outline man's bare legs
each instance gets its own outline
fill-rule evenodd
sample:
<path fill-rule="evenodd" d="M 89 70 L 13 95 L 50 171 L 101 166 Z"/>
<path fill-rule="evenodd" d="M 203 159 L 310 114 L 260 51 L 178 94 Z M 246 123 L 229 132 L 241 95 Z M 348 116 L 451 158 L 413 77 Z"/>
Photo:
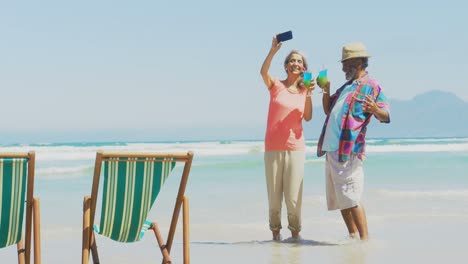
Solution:
<path fill-rule="evenodd" d="M 349 209 L 345 209 L 341 210 L 341 213 L 344 221 L 348 230 L 350 236 L 352 236 L 356 233 L 358 232 L 356 225 L 352 216 L 351 209 L 352 208 L 347 208 Z"/>
<path fill-rule="evenodd" d="M 363 205 L 359 205 L 354 207 L 346 209 L 341 210 L 341 213 L 347 227 L 349 233 L 352 238 L 355 233 L 359 232 L 360 238 L 362 240 L 368 240 L 368 232 L 367 221 L 365 211 Z"/>

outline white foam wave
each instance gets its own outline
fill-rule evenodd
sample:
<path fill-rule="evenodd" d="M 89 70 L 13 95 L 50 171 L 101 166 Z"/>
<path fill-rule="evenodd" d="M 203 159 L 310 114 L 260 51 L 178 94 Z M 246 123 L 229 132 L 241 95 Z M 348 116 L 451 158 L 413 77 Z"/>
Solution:
<path fill-rule="evenodd" d="M 429 144 L 407 145 L 401 145 L 397 144 L 393 145 L 366 145 L 366 151 L 370 153 L 373 152 L 379 153 L 384 152 L 459 152 L 468 151 L 468 143 L 461 143 L 459 144 Z"/>
<path fill-rule="evenodd" d="M 37 160 L 57 160 L 61 161 L 72 160 L 92 160 L 96 157 L 96 152 L 100 150 L 105 151 L 128 152 L 185 152 L 189 150 L 193 151 L 198 156 L 218 156 L 241 155 L 252 153 L 258 153 L 263 152 L 263 141 L 255 141 L 251 142 L 236 142 L 227 144 L 218 142 L 205 142 L 183 143 L 130 143 L 126 145 L 92 146 L 25 146 L 3 147 L 2 152 L 25 152 L 35 150 Z"/>
<path fill-rule="evenodd" d="M 69 178 L 70 175 L 81 175 L 86 172 L 91 171 L 92 171 L 93 167 L 94 166 L 85 165 L 81 165 L 83 166 L 65 167 L 57 167 L 37 168 L 36 170 L 36 174 L 38 177 L 57 178 Z"/>
<path fill-rule="evenodd" d="M 383 142 L 385 140 L 379 139 L 366 139 L 366 143 L 372 144 L 377 143 Z"/>
<path fill-rule="evenodd" d="M 406 142 L 404 143 L 412 142 L 416 143 L 421 142 L 468 142 L 468 138 L 412 138 L 414 139 L 408 138 L 404 138 L 406 139 L 390 139 L 386 142 L 393 143 Z"/>
<path fill-rule="evenodd" d="M 249 154 L 262 153 L 264 149 L 264 145 L 263 141 L 250 141 L 246 142 L 240 141 L 233 141 L 231 142 L 185 142 L 163 143 L 131 143 L 124 145 L 115 145 L 111 144 L 102 146 L 75 146 L 71 145 L 53 146 L 49 145 L 35 146 L 6 146 L 2 147 L 2 152 L 24 152 L 32 150 L 36 151 L 36 159 L 40 161 L 46 161 L 50 160 L 59 161 L 94 160 L 97 151 L 101 150 L 106 151 L 129 152 L 185 152 L 189 150 L 193 151 L 198 156 L 220 156 L 243 155 Z M 448 139 L 446 144 L 438 142 L 423 144 L 419 142 L 416 144 L 400 144 L 390 143 L 385 145 L 381 145 L 384 140 L 374 139 L 367 141 L 366 150 L 368 153 L 397 152 L 468 152 L 468 138 L 466 139 Z M 311 155 L 315 155 L 317 148 L 316 146 L 306 146 L 306 154 Z M 423 139 L 423 141 L 431 142 L 432 139 Z M 452 140 L 460 140 L 458 143 Z M 439 141 L 442 139 L 433 139 Z M 309 143 L 316 141 L 307 141 Z"/>
<path fill-rule="evenodd" d="M 381 190 L 377 192 L 381 194 L 387 196 L 405 198 L 427 198 L 434 199 L 432 198 L 445 199 L 468 199 L 468 189 L 458 189 L 454 190 L 442 190 L 420 191 L 408 191 L 386 190 Z"/>

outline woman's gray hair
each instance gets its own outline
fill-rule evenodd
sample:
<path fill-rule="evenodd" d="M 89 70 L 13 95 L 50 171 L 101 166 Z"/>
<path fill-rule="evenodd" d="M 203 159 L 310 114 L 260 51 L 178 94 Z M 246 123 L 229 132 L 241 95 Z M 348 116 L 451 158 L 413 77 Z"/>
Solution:
<path fill-rule="evenodd" d="M 287 72 L 286 68 L 293 54 L 296 54 L 302 57 L 303 65 L 305 69 L 303 70 L 307 71 L 308 67 L 308 63 L 306 57 L 300 51 L 296 50 L 292 50 L 286 57 L 284 61 L 284 65 L 286 73 L 288 73 Z M 298 79 L 298 83 L 297 87 L 300 89 L 304 89 L 305 87 L 303 83 L 303 76 L 300 76 Z"/>
<path fill-rule="evenodd" d="M 286 57 L 284 61 L 284 65 L 285 69 L 287 65 L 288 64 L 290 59 L 293 54 L 296 54 L 302 57 L 303 63 L 303 65 L 307 71 L 308 67 L 308 63 L 306 57 L 300 51 L 296 50 L 292 50 Z M 287 71 L 286 72 L 287 74 Z"/>

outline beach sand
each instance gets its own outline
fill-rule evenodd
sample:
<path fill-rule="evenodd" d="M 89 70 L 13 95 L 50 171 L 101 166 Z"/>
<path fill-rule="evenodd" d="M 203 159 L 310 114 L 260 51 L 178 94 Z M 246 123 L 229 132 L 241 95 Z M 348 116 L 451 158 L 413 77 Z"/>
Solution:
<path fill-rule="evenodd" d="M 468 215 L 464 212 L 443 212 L 429 211 L 410 214 L 405 213 L 412 205 L 402 206 L 401 215 L 391 211 L 387 214 L 382 214 L 383 209 L 378 209 L 374 203 L 367 208 L 370 233 L 371 239 L 366 242 L 347 239 L 345 228 L 338 211 L 328 212 L 317 201 L 316 197 L 306 197 L 303 221 L 302 241 L 293 243 L 287 240 L 290 233 L 285 229 L 281 230 L 284 240 L 280 242 L 273 242 L 266 223 L 259 217 L 257 222 L 250 221 L 248 217 L 243 217 L 236 212 L 228 213 L 222 216 L 215 213 L 208 217 L 210 221 L 197 216 L 198 205 L 194 202 L 192 213 L 190 241 L 190 255 L 192 263 L 279 263 L 380 263 L 456 263 L 464 259 L 466 254 L 465 240 L 468 235 Z M 81 231 L 77 228 L 55 225 L 51 225 L 46 222 L 43 226 L 42 235 L 43 263 L 79 263 L 81 258 Z M 118 243 L 102 237 L 96 237 L 102 263 L 159 263 L 161 257 L 153 234 L 149 231 L 140 242 L 128 244 Z M 172 251 L 173 263 L 182 263 L 181 226 L 179 225 Z M 9 248 L 7 254 L 2 250 L 2 263 L 15 263 L 14 248 Z M 160 223 L 164 236 L 166 235 L 169 218 L 163 216 Z M 396 208 L 405 201 L 401 198 L 392 205 Z M 257 208 L 259 213 L 266 213 L 265 208 Z M 73 221 L 76 227 L 80 221 Z"/>
<path fill-rule="evenodd" d="M 217 235 L 208 235 L 203 229 L 212 229 L 208 227 L 200 228 L 196 225 L 192 225 L 190 252 L 192 263 L 279 263 L 357 263 L 458 263 L 466 257 L 465 239 L 468 234 L 466 227 L 468 223 L 468 219 L 454 222 L 448 217 L 440 217 L 428 223 L 427 218 L 395 221 L 394 225 L 400 228 L 391 228 L 392 224 L 379 221 L 370 216 L 371 239 L 367 242 L 351 241 L 339 238 L 343 236 L 341 223 L 329 224 L 320 223 L 303 231 L 303 241 L 298 243 L 280 242 L 274 242 L 268 240 L 269 232 L 246 227 L 240 225 L 226 226 L 222 228 L 213 228 L 211 232 L 216 231 Z M 141 242 L 130 244 L 122 244 L 104 239 L 98 239 L 100 255 L 102 263 L 158 263 L 161 259 L 154 237 L 149 232 Z M 44 229 L 43 244 L 43 263 L 80 263 L 80 255 L 81 241 L 79 237 L 79 232 L 64 230 L 63 235 L 69 235 L 69 238 L 59 238 L 48 234 Z M 178 238 L 172 249 L 173 263 L 182 263 L 182 246 Z M 2 263 L 15 263 L 14 249 L 10 247 L 8 254 L 2 251 Z M 234 231 L 229 233 L 223 229 Z"/>

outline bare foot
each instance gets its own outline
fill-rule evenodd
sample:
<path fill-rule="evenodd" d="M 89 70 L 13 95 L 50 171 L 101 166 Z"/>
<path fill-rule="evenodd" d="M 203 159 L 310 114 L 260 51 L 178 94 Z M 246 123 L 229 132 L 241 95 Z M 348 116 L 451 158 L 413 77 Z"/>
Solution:
<path fill-rule="evenodd" d="M 291 231 L 292 238 L 295 239 L 299 239 L 300 238 L 299 233 L 300 232 L 295 231 Z"/>

